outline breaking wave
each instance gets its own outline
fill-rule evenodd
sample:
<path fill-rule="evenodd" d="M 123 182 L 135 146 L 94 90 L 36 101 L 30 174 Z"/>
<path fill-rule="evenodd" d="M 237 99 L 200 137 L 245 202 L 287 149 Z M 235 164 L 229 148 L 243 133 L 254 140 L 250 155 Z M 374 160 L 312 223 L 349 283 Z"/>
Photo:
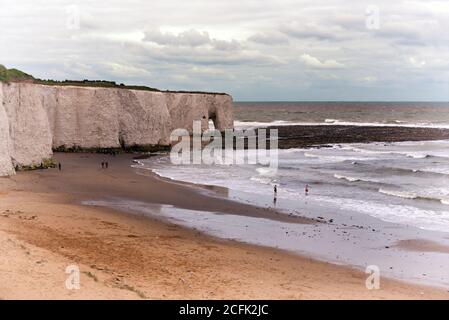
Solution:
<path fill-rule="evenodd" d="M 401 191 L 391 190 L 379 189 L 379 192 L 387 195 L 408 199 L 413 199 L 431 201 L 435 201 L 445 205 L 449 205 L 449 198 L 438 197 L 432 196 L 425 196 L 412 192 Z"/>
<path fill-rule="evenodd" d="M 351 182 L 361 182 L 376 183 L 380 183 L 380 181 L 372 179 L 356 177 L 347 176 L 338 174 L 334 174 L 334 177 L 337 179 L 345 180 Z"/>
<path fill-rule="evenodd" d="M 334 125 L 348 126 L 387 127 L 399 127 L 422 128 L 434 128 L 449 129 L 449 125 L 445 124 L 421 123 L 407 123 L 399 120 L 395 123 L 366 122 L 356 122 L 346 121 L 335 119 L 325 119 L 324 122 L 299 122 L 280 120 L 269 122 L 245 121 L 234 121 L 234 125 L 236 129 L 261 128 L 273 126 L 301 126 Z"/>

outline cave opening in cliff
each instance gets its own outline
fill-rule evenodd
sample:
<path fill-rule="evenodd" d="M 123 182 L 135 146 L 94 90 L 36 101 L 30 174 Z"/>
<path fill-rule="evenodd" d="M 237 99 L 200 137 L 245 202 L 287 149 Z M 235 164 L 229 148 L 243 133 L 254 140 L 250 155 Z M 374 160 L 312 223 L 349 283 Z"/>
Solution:
<path fill-rule="evenodd" d="M 209 115 L 209 123 L 208 125 L 209 129 L 213 130 L 217 128 L 216 118 L 216 114 L 214 113 Z"/>

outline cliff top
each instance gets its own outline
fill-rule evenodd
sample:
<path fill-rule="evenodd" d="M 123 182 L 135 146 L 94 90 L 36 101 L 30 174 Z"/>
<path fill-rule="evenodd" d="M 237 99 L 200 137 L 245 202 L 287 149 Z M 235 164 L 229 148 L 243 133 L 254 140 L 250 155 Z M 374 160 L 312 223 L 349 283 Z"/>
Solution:
<path fill-rule="evenodd" d="M 62 81 L 47 79 L 38 79 L 24 72 L 17 69 L 8 69 L 3 65 L 0 64 L 0 81 L 7 82 L 30 82 L 43 85 L 71 86 L 90 87 L 115 88 L 122 89 L 137 90 L 158 92 L 173 93 L 209 94 L 222 95 L 227 95 L 226 93 L 214 92 L 192 91 L 184 91 L 162 90 L 146 86 L 118 84 L 114 81 L 96 80 L 66 80 Z"/>
<path fill-rule="evenodd" d="M 15 81 L 29 81 L 34 79 L 32 76 L 21 71 L 16 69 L 8 69 L 3 65 L 0 64 L 0 81 L 8 82 Z"/>

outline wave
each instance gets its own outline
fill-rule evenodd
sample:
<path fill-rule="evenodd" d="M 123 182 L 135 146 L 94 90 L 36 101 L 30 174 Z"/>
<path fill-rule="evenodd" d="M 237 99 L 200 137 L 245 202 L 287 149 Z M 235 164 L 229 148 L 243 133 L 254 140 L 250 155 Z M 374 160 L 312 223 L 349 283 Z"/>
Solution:
<path fill-rule="evenodd" d="M 263 167 L 261 168 L 257 168 L 256 171 L 260 174 L 258 175 L 267 176 L 275 176 L 277 172 L 277 169 L 275 168 L 265 167 L 267 168 Z"/>
<path fill-rule="evenodd" d="M 409 173 L 420 174 L 426 176 L 426 175 L 433 176 L 449 176 L 449 169 L 429 168 L 420 169 L 416 169 L 401 167 L 393 167 L 395 166 L 390 167 L 386 166 L 388 167 L 382 167 L 383 170 L 387 170 L 392 172 L 393 174 L 397 173 L 404 174 L 411 174 Z"/>
<path fill-rule="evenodd" d="M 376 183 L 380 183 L 379 181 L 375 180 L 368 179 L 366 178 L 354 177 L 337 174 L 334 174 L 334 177 L 337 179 L 346 180 L 350 182 L 363 182 Z"/>
<path fill-rule="evenodd" d="M 442 170 L 436 169 L 421 169 L 423 170 L 418 170 L 418 172 L 427 173 L 443 175 L 448 176 L 449 174 L 449 170 L 445 170 L 441 169 Z"/>
<path fill-rule="evenodd" d="M 241 121 L 235 120 L 234 123 L 234 127 L 237 129 L 261 128 L 272 126 L 285 126 L 300 125 L 305 124 L 302 122 L 293 122 L 281 120 L 278 120 L 270 122 L 245 121 Z"/>
<path fill-rule="evenodd" d="M 379 189 L 378 191 L 381 193 L 392 196 L 409 199 L 417 199 L 418 197 L 418 195 L 414 193 L 410 192 L 400 191 L 391 190 Z"/>
<path fill-rule="evenodd" d="M 320 201 L 323 203 L 329 203 L 344 209 L 364 213 L 371 216 L 376 217 L 385 221 L 415 226 L 422 229 L 443 231 L 448 232 L 449 211 L 437 211 L 422 209 L 409 205 L 390 204 L 381 202 L 334 197 L 320 197 Z"/>
<path fill-rule="evenodd" d="M 449 205 L 449 198 L 436 197 L 432 196 L 424 196 L 413 192 L 409 192 L 392 190 L 379 189 L 379 192 L 387 195 L 394 196 L 407 199 L 413 199 L 420 200 L 435 201 L 445 205 Z"/>
<path fill-rule="evenodd" d="M 259 176 L 253 176 L 255 177 L 251 177 L 250 180 L 253 181 L 263 184 L 268 185 L 273 184 L 273 180 L 267 177 Z"/>
<path fill-rule="evenodd" d="M 409 123 L 398 120 L 394 123 L 368 122 L 360 122 L 346 121 L 335 119 L 325 119 L 324 122 L 298 122 L 282 120 L 277 120 L 269 122 L 245 121 L 241 121 L 237 120 L 233 122 L 236 129 L 262 128 L 266 127 L 275 126 L 321 126 L 330 125 L 353 126 L 359 126 L 368 127 L 372 126 L 389 127 L 400 127 L 423 128 L 432 128 L 449 129 L 449 124 L 420 123 Z"/>
<path fill-rule="evenodd" d="M 411 170 L 415 173 L 430 174 L 449 176 L 449 169 L 427 168 L 423 169 Z"/>
<path fill-rule="evenodd" d="M 423 159 L 435 157 L 434 155 L 422 153 L 406 153 L 405 155 L 410 158 L 419 159 Z M 404 153 L 400 153 L 398 154 L 402 154 Z"/>
<path fill-rule="evenodd" d="M 361 147 L 351 146 L 344 146 L 344 145 L 340 148 L 343 150 L 351 151 L 363 154 L 374 155 L 399 155 L 415 159 L 439 158 L 449 158 L 449 154 L 447 150 L 421 151 L 397 150 L 375 150 L 365 149 Z M 395 146 L 395 143 L 390 146 Z M 400 145 L 398 142 L 396 145 Z"/>
<path fill-rule="evenodd" d="M 277 171 L 277 169 L 273 168 L 267 168 L 263 167 L 261 168 L 257 168 L 256 171 L 259 174 L 256 176 L 252 176 L 249 180 L 268 185 L 274 183 L 273 178 L 276 177 Z"/>
<path fill-rule="evenodd" d="M 396 120 L 395 123 L 368 122 L 354 122 L 350 121 L 336 120 L 335 122 L 329 123 L 328 124 L 332 125 L 336 125 L 359 126 L 364 126 L 395 127 L 399 127 L 422 128 L 432 128 L 449 129 L 449 124 L 445 124 L 423 123 L 413 123 L 401 122 L 400 120 Z"/>
<path fill-rule="evenodd" d="M 359 178 L 352 177 L 348 176 L 338 175 L 339 174 L 334 174 L 334 177 L 338 179 L 342 179 L 346 180 L 350 182 L 357 182 L 362 180 Z"/>
<path fill-rule="evenodd" d="M 347 160 L 351 160 L 352 158 L 343 157 L 333 156 L 327 156 L 312 154 L 308 152 L 304 152 L 304 156 L 308 158 L 313 158 L 326 161 L 335 162 L 342 162 Z"/>
<path fill-rule="evenodd" d="M 334 156 L 318 155 L 307 152 L 304 152 L 304 156 L 310 158 L 315 158 L 321 160 L 333 162 L 340 162 L 351 161 L 355 163 L 357 161 L 377 160 L 378 158 L 361 157 L 347 156 Z"/>

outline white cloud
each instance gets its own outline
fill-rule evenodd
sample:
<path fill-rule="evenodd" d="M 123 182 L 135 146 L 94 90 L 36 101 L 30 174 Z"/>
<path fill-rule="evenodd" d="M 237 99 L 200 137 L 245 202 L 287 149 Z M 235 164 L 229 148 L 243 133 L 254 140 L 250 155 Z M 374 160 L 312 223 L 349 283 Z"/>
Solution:
<path fill-rule="evenodd" d="M 181 46 L 194 48 L 204 46 L 208 46 L 218 50 L 227 51 L 233 51 L 241 49 L 242 47 L 240 43 L 234 39 L 226 40 L 211 38 L 207 31 L 200 31 L 193 29 L 182 31 L 177 34 L 170 32 L 163 33 L 158 29 L 150 29 L 144 31 L 144 36 L 143 41 L 148 41 L 163 46 Z"/>
<path fill-rule="evenodd" d="M 144 77 L 151 76 L 151 72 L 150 71 L 143 68 L 136 67 L 129 65 L 125 65 L 117 63 L 110 63 L 110 62 L 104 64 L 106 68 L 110 73 L 119 77 L 124 77 L 124 76 L 128 78 L 131 77 Z"/>
<path fill-rule="evenodd" d="M 319 59 L 308 54 L 303 54 L 302 56 L 301 54 L 301 59 L 304 63 L 305 65 L 316 68 L 331 69 L 342 68 L 345 66 L 344 65 L 332 59 L 329 59 L 321 61 Z"/>
<path fill-rule="evenodd" d="M 409 64 L 413 67 L 418 68 L 422 68 L 427 65 L 425 60 L 419 60 L 414 57 L 409 57 L 408 60 Z"/>
<path fill-rule="evenodd" d="M 161 45 L 187 46 L 194 47 L 209 44 L 211 40 L 207 32 L 201 32 L 194 29 L 187 30 L 180 33 L 176 35 L 169 32 L 163 33 L 158 29 L 152 29 L 144 31 L 145 35 L 143 40 L 155 43 Z"/>

